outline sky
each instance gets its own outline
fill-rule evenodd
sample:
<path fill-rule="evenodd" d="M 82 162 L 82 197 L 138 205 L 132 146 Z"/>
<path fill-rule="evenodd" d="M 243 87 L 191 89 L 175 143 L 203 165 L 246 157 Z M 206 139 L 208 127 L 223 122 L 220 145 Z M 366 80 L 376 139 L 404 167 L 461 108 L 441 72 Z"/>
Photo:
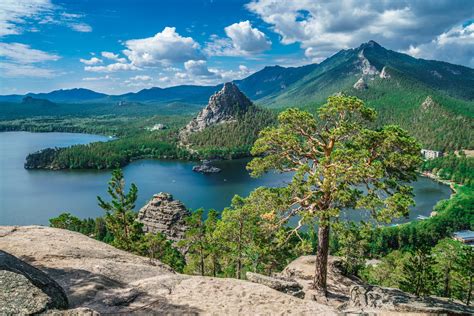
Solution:
<path fill-rule="evenodd" d="M 474 0 L 376 0 L 372 1 L 350 0 L 333 1 L 329 0 L 150 0 L 0 0 L 0 94 L 20 94 L 82 87 L 110 94 L 119 94 L 156 86 L 163 87 L 185 84 L 209 85 L 244 78 L 268 65 L 299 66 L 311 63 L 318 63 L 342 49 L 353 48 L 373 39 L 386 48 L 406 53 L 418 58 L 441 60 L 474 68 Z"/>

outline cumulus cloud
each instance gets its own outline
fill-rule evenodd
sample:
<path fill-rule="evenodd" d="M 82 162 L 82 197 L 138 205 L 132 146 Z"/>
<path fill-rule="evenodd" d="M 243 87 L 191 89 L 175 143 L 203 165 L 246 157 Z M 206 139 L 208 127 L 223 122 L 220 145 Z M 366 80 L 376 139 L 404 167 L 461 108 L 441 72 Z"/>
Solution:
<path fill-rule="evenodd" d="M 446 0 L 434 1 L 412 1 L 408 0 L 378 1 L 360 1 L 356 0 L 336 1 L 325 1 L 303 0 L 298 1 L 284 0 L 254 0 L 245 6 L 252 12 L 258 15 L 264 22 L 268 23 L 275 32 L 280 35 L 282 44 L 298 43 L 305 50 L 308 57 L 320 60 L 340 50 L 357 46 L 361 43 L 372 39 L 395 50 L 408 50 L 411 45 L 418 46 L 423 43 L 428 43 L 447 30 L 467 19 L 472 18 L 472 10 L 465 10 L 473 5 L 470 0 L 450 1 Z"/>
<path fill-rule="evenodd" d="M 58 12 L 63 9 L 59 5 L 55 5 L 49 0 L 2 0 L 0 7 L 0 37 L 10 35 L 20 34 L 26 31 L 39 31 L 38 26 L 44 24 L 53 24 L 66 26 L 78 32 L 92 32 L 92 26 L 80 21 L 84 15 L 65 12 Z"/>
<path fill-rule="evenodd" d="M 211 42 L 208 43 L 206 50 L 210 55 L 225 56 L 237 56 L 257 54 L 269 49 L 271 46 L 271 41 L 267 38 L 265 34 L 256 28 L 253 28 L 249 20 L 227 26 L 224 30 L 228 38 L 220 38 L 215 35 L 211 37 Z"/>
<path fill-rule="evenodd" d="M 114 63 L 104 66 L 88 66 L 84 67 L 85 72 L 86 71 L 93 72 L 102 72 L 107 73 L 121 71 L 139 70 L 139 68 L 131 64 L 123 63 Z"/>
<path fill-rule="evenodd" d="M 121 57 L 117 54 L 115 54 L 111 52 L 103 51 L 102 53 L 101 51 L 101 56 L 108 59 L 116 61 L 122 63 L 126 63 L 127 60 L 125 58 Z"/>
<path fill-rule="evenodd" d="M 104 75 L 106 76 L 98 77 L 85 77 L 81 79 L 84 81 L 93 81 L 108 80 L 112 78 L 108 75 Z"/>
<path fill-rule="evenodd" d="M 207 62 L 204 60 L 189 60 L 184 63 L 185 68 L 188 73 L 189 74 L 193 76 L 206 77 L 215 77 L 217 74 L 214 72 L 209 71 L 208 67 L 207 66 Z"/>
<path fill-rule="evenodd" d="M 203 58 L 201 53 L 199 44 L 190 37 L 183 37 L 176 32 L 176 28 L 172 27 L 165 27 L 163 31 L 154 35 L 153 37 L 129 40 L 125 42 L 127 48 L 123 52 L 134 65 L 139 66 L 184 62 L 190 60 L 199 60 Z"/>
<path fill-rule="evenodd" d="M 82 59 L 81 57 L 80 62 L 85 64 L 88 65 L 96 65 L 103 62 L 102 60 L 96 57 L 93 57 L 89 59 Z"/>
<path fill-rule="evenodd" d="M 460 25 L 452 28 L 446 32 L 442 33 L 429 43 L 426 43 L 416 46 L 411 45 L 406 52 L 407 53 L 413 56 L 428 59 L 443 60 L 454 63 L 460 63 L 474 68 L 474 22 L 466 25 Z"/>

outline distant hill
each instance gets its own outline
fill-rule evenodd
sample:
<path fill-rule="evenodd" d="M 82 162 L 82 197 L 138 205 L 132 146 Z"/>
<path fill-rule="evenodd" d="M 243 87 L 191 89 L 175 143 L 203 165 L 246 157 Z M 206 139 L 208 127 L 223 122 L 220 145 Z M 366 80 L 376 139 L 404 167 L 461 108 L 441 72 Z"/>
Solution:
<path fill-rule="evenodd" d="M 352 49 L 342 50 L 320 63 L 297 67 L 285 67 L 277 66 L 267 67 L 241 80 L 234 81 L 235 85 L 257 105 L 273 108 L 298 107 L 314 112 L 331 95 L 339 92 L 357 96 L 376 109 L 379 114 L 377 125 L 395 123 L 411 131 L 428 148 L 441 150 L 452 149 L 474 149 L 474 69 L 439 61 L 418 59 L 405 54 L 386 49 L 374 41 L 370 41 Z M 204 86 L 186 85 L 164 88 L 153 87 L 134 93 L 112 96 L 85 89 L 57 90 L 49 93 L 27 94 L 34 98 L 43 99 L 58 103 L 90 103 L 89 107 L 80 107 L 81 112 L 95 104 L 102 104 L 100 114 L 111 110 L 109 105 L 137 103 L 154 106 L 135 106 L 128 109 L 126 113 L 156 111 L 168 111 L 174 113 L 186 113 L 195 112 L 208 102 L 210 96 L 222 88 L 222 84 L 214 86 Z M 0 96 L 0 101 L 20 103 L 25 96 L 20 95 Z M 19 110 L 11 105 L 2 109 L 11 117 Z M 423 107 L 428 97 L 434 106 Z M 87 110 L 91 114 L 95 110 Z"/>
<path fill-rule="evenodd" d="M 34 98 L 30 96 L 27 96 L 23 98 L 21 104 L 23 105 L 36 106 L 40 106 L 47 107 L 56 106 L 56 104 L 48 100 L 44 99 Z"/>

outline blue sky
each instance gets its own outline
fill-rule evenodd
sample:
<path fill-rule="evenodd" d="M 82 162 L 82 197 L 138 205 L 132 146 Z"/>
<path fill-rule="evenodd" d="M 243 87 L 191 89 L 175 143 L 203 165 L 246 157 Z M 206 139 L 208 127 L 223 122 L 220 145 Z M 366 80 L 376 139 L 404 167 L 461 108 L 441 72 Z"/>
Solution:
<path fill-rule="evenodd" d="M 165 87 L 181 84 L 213 84 L 245 77 L 267 65 L 297 66 L 321 61 L 340 50 L 359 46 L 363 42 L 373 39 L 387 48 L 407 53 L 416 57 L 441 60 L 474 67 L 474 6 L 471 0 L 442 0 L 426 1 L 416 0 L 358 1 L 354 0 L 334 1 L 302 0 L 176 0 L 172 1 L 130 0 L 98 0 L 68 1 L 44 0 L 1 0 L 0 5 L 0 94 L 40 92 L 77 87 L 83 87 L 106 93 L 117 94 L 155 86 Z"/>

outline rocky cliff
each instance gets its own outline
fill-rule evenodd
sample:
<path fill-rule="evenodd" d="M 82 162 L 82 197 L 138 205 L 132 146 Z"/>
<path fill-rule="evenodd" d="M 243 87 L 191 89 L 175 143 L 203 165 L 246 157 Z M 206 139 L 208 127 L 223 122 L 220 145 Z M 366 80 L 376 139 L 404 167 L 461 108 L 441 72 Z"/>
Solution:
<path fill-rule="evenodd" d="M 210 97 L 208 105 L 200 111 L 196 118 L 192 119 L 180 133 L 181 138 L 185 138 L 187 134 L 200 131 L 211 125 L 235 121 L 238 115 L 246 112 L 249 108 L 253 106 L 252 102 L 243 94 L 235 84 L 230 82 L 224 84 L 223 88 Z"/>
<path fill-rule="evenodd" d="M 171 194 L 160 192 L 162 193 L 155 194 L 149 202 L 141 208 L 138 214 L 137 220 L 143 224 L 143 231 L 148 232 L 155 233 L 159 232 L 165 235 L 169 239 L 173 241 L 178 241 L 184 238 L 184 236 L 186 229 L 186 225 L 185 218 L 190 215 L 190 213 L 182 202 L 178 200 L 174 200 Z"/>

